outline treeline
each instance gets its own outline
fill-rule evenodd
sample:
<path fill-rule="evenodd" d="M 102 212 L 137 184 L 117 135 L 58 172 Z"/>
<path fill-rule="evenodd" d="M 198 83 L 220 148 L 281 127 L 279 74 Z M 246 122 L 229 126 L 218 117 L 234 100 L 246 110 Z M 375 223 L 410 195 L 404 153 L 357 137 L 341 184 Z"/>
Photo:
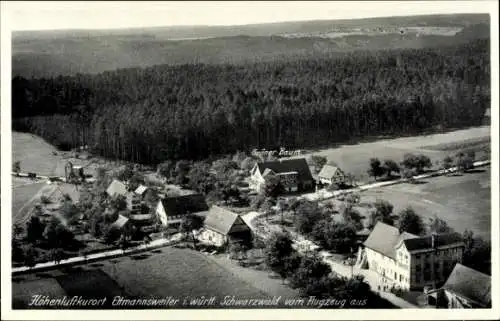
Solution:
<path fill-rule="evenodd" d="M 14 130 L 27 131 L 40 135 L 51 143 L 64 148 L 89 145 L 100 155 L 144 163 L 158 163 L 166 159 L 199 159 L 215 154 L 222 154 L 254 148 L 271 148 L 278 146 L 301 148 L 337 143 L 368 135 L 416 133 L 433 127 L 452 128 L 481 124 L 485 111 L 490 106 L 490 73 L 489 40 L 478 40 L 465 45 L 434 49 L 416 49 L 370 52 L 357 52 L 335 57 L 326 56 L 233 65 L 212 65 L 194 64 L 178 66 L 163 65 L 142 69 L 126 69 L 94 75 L 27 80 L 16 76 L 12 81 Z"/>

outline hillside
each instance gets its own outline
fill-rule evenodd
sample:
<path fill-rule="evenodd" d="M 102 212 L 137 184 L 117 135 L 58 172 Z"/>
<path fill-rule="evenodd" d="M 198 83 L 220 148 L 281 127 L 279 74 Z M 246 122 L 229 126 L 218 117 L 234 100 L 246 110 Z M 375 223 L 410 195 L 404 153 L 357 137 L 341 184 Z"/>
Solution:
<path fill-rule="evenodd" d="M 13 34 L 12 50 L 13 54 L 12 63 L 13 74 L 25 77 L 47 77 L 61 75 L 73 75 L 77 73 L 98 73 L 104 71 L 132 67 L 143 67 L 161 64 L 173 65 L 198 62 L 210 64 L 267 61 L 284 58 L 322 54 L 334 55 L 355 50 L 370 50 L 412 48 L 416 49 L 459 44 L 474 39 L 489 38 L 489 15 L 445 15 L 322 21 L 288 22 L 267 24 L 236 26 L 193 26 L 135 29 L 113 30 L 89 30 L 39 31 L 17 32 Z"/>

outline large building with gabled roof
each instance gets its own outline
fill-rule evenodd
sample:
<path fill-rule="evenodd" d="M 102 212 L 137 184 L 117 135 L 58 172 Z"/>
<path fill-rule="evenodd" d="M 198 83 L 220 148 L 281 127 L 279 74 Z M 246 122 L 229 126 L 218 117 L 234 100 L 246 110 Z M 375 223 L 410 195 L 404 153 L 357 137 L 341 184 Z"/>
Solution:
<path fill-rule="evenodd" d="M 299 158 L 295 159 L 289 159 L 285 160 L 281 159 L 276 161 L 262 162 L 257 163 L 251 171 L 251 187 L 259 192 L 265 184 L 266 180 L 269 176 L 274 176 L 278 177 L 285 192 L 294 192 L 311 190 L 314 186 L 314 181 L 309 166 L 304 158 Z"/>
<path fill-rule="evenodd" d="M 463 251 L 465 246 L 461 235 L 457 233 L 435 234 L 428 236 L 419 236 L 406 232 L 400 233 L 397 228 L 378 221 L 371 233 L 363 244 L 363 248 L 358 257 L 359 263 L 364 262 L 367 268 L 376 272 L 387 282 L 404 289 L 421 289 L 427 286 L 435 288 L 443 283 L 448 277 L 456 263 L 462 262 Z"/>

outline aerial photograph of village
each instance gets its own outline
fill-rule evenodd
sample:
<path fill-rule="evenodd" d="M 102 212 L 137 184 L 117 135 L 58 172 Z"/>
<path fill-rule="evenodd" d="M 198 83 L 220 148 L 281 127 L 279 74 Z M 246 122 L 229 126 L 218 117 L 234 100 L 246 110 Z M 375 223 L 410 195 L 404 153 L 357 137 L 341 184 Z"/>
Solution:
<path fill-rule="evenodd" d="M 110 29 L 13 30 L 11 36 L 12 152 L 11 269 L 13 310 L 55 309 L 491 309 L 492 301 L 491 131 L 491 88 L 490 15 L 486 13 L 435 14 L 297 21 L 222 26 L 218 25 L 175 26 Z"/>

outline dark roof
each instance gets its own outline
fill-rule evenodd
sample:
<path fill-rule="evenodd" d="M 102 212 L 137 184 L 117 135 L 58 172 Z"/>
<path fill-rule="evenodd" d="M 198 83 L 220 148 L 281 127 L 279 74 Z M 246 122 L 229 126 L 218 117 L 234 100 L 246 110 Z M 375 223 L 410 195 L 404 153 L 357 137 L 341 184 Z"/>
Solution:
<path fill-rule="evenodd" d="M 205 227 L 220 233 L 224 235 L 228 234 L 233 226 L 237 221 L 238 219 L 246 225 L 246 223 L 241 219 L 239 215 L 235 213 L 221 207 L 217 206 L 212 206 L 208 214 L 205 219 L 204 224 Z"/>
<path fill-rule="evenodd" d="M 483 306 L 489 306 L 491 303 L 491 277 L 487 275 L 457 263 L 445 284 L 444 283 L 443 289 L 456 293 L 458 295 L 473 301 Z"/>
<path fill-rule="evenodd" d="M 296 159 L 280 160 L 276 161 L 264 162 L 257 163 L 258 168 L 261 174 L 263 174 L 267 168 L 278 174 L 280 173 L 293 172 L 295 171 L 298 172 L 298 176 L 300 181 L 304 181 L 313 180 L 313 178 L 308 165 L 304 158 L 300 158 Z"/>
<path fill-rule="evenodd" d="M 399 230 L 395 227 L 385 224 L 379 221 L 376 224 L 372 231 L 364 243 L 365 247 L 366 247 L 392 258 L 396 257 L 394 249 L 397 244 L 400 237 Z"/>
<path fill-rule="evenodd" d="M 199 194 L 191 194 L 189 195 L 178 196 L 172 197 L 168 197 L 161 200 L 163 206 L 168 216 L 178 215 L 193 214 L 197 212 L 207 211 L 209 208 L 207 204 L 203 195 Z"/>
<path fill-rule="evenodd" d="M 408 239 L 404 240 L 404 244 L 408 251 L 424 250 L 428 249 L 432 249 L 432 236 L 424 236 L 426 237 L 421 237 Z M 435 247 L 439 247 L 459 243 L 463 243 L 463 239 L 461 235 L 457 233 L 450 233 L 446 234 L 435 234 Z"/>

